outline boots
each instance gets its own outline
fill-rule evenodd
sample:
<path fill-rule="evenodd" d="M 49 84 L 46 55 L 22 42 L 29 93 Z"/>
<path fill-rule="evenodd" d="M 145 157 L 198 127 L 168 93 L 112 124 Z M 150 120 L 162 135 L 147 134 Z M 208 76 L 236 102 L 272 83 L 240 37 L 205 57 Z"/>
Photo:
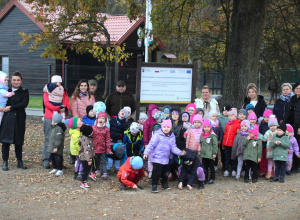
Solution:
<path fill-rule="evenodd" d="M 267 174 L 265 178 L 268 179 L 270 179 L 272 177 L 272 173 L 271 172 L 267 172 Z"/>
<path fill-rule="evenodd" d="M 17 166 L 18 168 L 27 169 L 27 167 L 23 164 L 22 160 L 18 160 L 17 162 Z"/>
<path fill-rule="evenodd" d="M 9 170 L 8 167 L 8 161 L 3 161 L 3 165 L 2 170 L 4 171 L 8 171 Z"/>
<path fill-rule="evenodd" d="M 204 181 L 199 181 L 198 184 L 198 189 L 204 189 Z"/>

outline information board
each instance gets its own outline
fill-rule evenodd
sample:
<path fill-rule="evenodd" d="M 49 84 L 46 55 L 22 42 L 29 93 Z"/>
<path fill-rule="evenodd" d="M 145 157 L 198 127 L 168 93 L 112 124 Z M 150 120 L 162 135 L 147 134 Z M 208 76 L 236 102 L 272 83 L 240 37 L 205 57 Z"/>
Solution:
<path fill-rule="evenodd" d="M 163 67 L 141 67 L 141 75 L 140 98 L 140 103 L 170 103 L 187 104 L 191 102 L 192 87 L 193 69 L 191 68 L 179 68 L 175 67 L 171 68 Z"/>

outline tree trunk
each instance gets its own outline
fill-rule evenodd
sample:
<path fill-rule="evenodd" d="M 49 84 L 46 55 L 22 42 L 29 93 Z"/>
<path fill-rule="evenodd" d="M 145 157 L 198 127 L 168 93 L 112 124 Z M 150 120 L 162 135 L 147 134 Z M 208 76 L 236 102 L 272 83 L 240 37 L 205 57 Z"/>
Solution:
<path fill-rule="evenodd" d="M 103 99 L 106 100 L 106 99 L 109 94 L 109 84 L 110 74 L 111 64 L 107 64 L 105 65 L 106 69 L 105 84 L 104 94 L 103 95 Z"/>
<path fill-rule="evenodd" d="M 233 3 L 232 26 L 232 31 L 230 39 L 230 44 L 228 48 L 228 55 L 224 80 L 224 91 L 222 100 L 220 102 L 220 106 L 229 105 L 239 108 L 242 106 L 248 83 L 252 82 L 256 83 L 258 74 L 259 60 L 263 27 L 265 16 L 266 0 L 234 0 Z"/>

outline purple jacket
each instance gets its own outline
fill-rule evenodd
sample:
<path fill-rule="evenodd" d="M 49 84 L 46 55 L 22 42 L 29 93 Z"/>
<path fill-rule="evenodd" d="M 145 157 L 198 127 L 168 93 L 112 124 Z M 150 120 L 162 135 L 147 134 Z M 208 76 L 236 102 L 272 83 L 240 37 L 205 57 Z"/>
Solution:
<path fill-rule="evenodd" d="M 160 164 L 165 165 L 169 163 L 169 159 L 173 158 L 172 157 L 172 153 L 179 156 L 179 154 L 180 156 L 182 151 L 177 148 L 176 144 L 175 135 L 172 133 L 170 137 L 168 137 L 164 134 L 162 130 L 160 128 L 154 135 L 151 139 L 148 146 L 147 147 L 144 152 L 145 155 L 149 155 L 151 152 L 151 162 Z"/>
<path fill-rule="evenodd" d="M 293 134 L 291 138 L 290 136 L 290 145 L 289 150 L 291 150 L 291 151 L 288 155 L 288 159 L 292 159 L 293 158 L 293 154 L 294 152 L 296 156 L 299 156 L 299 146 L 295 137 L 294 138 L 294 134 Z M 294 133 L 294 131 L 292 132 Z"/>

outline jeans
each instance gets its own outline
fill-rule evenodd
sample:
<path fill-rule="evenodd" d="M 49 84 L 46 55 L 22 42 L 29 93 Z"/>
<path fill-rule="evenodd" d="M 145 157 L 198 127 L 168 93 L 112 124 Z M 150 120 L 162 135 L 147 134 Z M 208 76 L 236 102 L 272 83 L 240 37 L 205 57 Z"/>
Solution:
<path fill-rule="evenodd" d="M 278 160 L 274 161 L 275 163 L 275 177 L 273 178 L 278 178 L 280 174 L 280 179 L 284 179 L 286 171 L 286 161 L 279 161 Z"/>
<path fill-rule="evenodd" d="M 113 164 L 114 164 L 115 169 L 117 172 L 120 168 L 120 166 L 121 160 L 113 160 L 113 159 L 108 157 L 107 160 L 108 160 L 107 163 L 107 168 L 106 166 L 107 170 L 110 170 Z"/>
<path fill-rule="evenodd" d="M 107 174 L 106 156 L 106 153 L 96 153 L 94 159 L 95 159 L 96 167 L 97 170 L 100 170 L 100 166 L 101 166 L 101 170 L 102 174 Z"/>
<path fill-rule="evenodd" d="M 47 149 L 51 133 L 52 129 L 51 125 L 52 121 L 52 119 L 44 118 L 44 136 L 45 136 L 43 149 L 42 152 L 42 162 L 43 166 L 47 166 L 49 165 L 51 153 L 46 151 L 48 150 Z"/>

